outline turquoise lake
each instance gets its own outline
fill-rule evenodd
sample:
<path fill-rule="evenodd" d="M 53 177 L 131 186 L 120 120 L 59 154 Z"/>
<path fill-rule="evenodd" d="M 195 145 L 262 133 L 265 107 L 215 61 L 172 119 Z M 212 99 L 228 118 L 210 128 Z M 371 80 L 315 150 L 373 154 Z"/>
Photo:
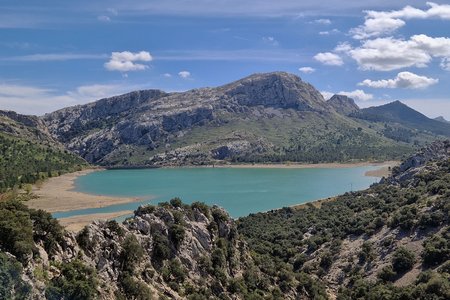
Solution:
<path fill-rule="evenodd" d="M 75 189 L 80 192 L 93 194 L 113 196 L 142 197 L 143 202 L 124 204 L 92 209 L 85 209 L 66 212 L 59 212 L 52 214 L 57 218 L 96 213 L 103 213 L 135 209 L 140 205 L 148 203 L 155 204 L 163 201 L 167 201 L 174 197 L 179 197 L 186 203 L 201 201 L 211 205 L 216 204 L 226 209 L 235 218 L 250 214 L 308 202 L 319 199 L 341 194 L 351 190 L 365 189 L 375 182 L 380 178 L 364 176 L 365 172 L 379 168 L 379 166 L 365 166 L 363 167 L 337 168 L 286 169 L 278 168 L 189 168 L 121 170 L 108 170 L 95 172 L 79 177 L 75 183 Z"/>

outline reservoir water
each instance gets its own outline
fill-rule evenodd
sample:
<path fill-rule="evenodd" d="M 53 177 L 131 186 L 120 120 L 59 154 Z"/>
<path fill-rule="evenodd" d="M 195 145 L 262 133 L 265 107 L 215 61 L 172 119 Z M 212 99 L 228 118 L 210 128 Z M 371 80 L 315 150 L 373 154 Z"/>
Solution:
<path fill-rule="evenodd" d="M 153 204 L 169 200 L 174 197 L 179 197 L 186 203 L 201 201 L 211 205 L 215 204 L 224 208 L 235 218 L 250 214 L 308 202 L 319 199 L 337 195 L 353 190 L 365 189 L 380 178 L 364 176 L 365 172 L 379 168 L 379 166 L 364 166 L 362 167 L 334 168 L 198 168 L 185 168 L 122 170 L 108 170 L 95 172 L 79 177 L 75 183 L 75 189 L 80 192 L 112 196 L 141 197 L 144 201 L 137 203 L 131 203 L 92 209 L 86 209 L 53 213 L 54 217 L 60 218 L 86 214 L 111 212 L 136 209 L 140 205 L 148 203 Z"/>

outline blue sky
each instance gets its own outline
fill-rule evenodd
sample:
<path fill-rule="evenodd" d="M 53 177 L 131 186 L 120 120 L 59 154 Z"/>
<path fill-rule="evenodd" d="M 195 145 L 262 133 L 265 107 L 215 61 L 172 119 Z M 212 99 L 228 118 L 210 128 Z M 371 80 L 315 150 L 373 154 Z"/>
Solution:
<path fill-rule="evenodd" d="M 353 97 L 362 108 L 396 100 L 400 100 L 431 117 L 442 115 L 450 120 L 450 3 L 444 2 L 370 0 L 366 1 L 232 0 L 158 0 L 62 1 L 2 0 L 0 4 L 0 108 L 38 115 L 64 107 L 88 102 L 104 97 L 139 89 L 155 88 L 170 91 L 179 91 L 208 86 L 218 86 L 257 72 L 286 71 L 299 75 L 302 79 L 311 83 L 327 97 L 333 93 L 345 93 Z"/>

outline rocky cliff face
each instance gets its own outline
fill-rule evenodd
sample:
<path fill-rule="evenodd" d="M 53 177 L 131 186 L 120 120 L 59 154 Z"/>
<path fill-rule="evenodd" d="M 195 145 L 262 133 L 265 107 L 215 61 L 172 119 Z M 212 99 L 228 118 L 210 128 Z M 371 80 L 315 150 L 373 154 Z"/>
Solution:
<path fill-rule="evenodd" d="M 326 102 L 330 105 L 338 112 L 342 114 L 347 116 L 351 114 L 352 113 L 359 111 L 359 107 L 356 104 L 353 99 L 348 97 L 344 95 L 334 95 Z"/>
<path fill-rule="evenodd" d="M 446 140 L 444 141 L 437 141 L 433 143 L 428 145 L 415 154 L 411 156 L 405 160 L 397 167 L 393 171 L 391 177 L 384 180 L 391 183 L 402 183 L 411 180 L 414 176 L 420 172 L 424 172 L 423 168 L 427 167 L 427 164 L 434 161 L 444 161 L 450 158 L 450 141 Z"/>
<path fill-rule="evenodd" d="M 50 143 L 56 145 L 61 146 L 51 135 L 44 121 L 37 117 L 33 116 L 22 115 L 12 111 L 0 111 L 0 132 L 13 136 L 24 138 L 26 138 L 32 141 Z"/>
<path fill-rule="evenodd" d="M 100 299 L 133 299 L 153 299 L 159 297 L 167 297 L 171 299 L 185 299 L 189 295 L 201 294 L 203 296 L 220 297 L 229 296 L 236 293 L 230 285 L 232 281 L 243 280 L 244 273 L 253 267 L 253 262 L 246 244 L 239 236 L 234 222 L 225 211 L 217 207 L 208 207 L 202 204 L 184 205 L 176 199 L 161 206 L 144 206 L 139 208 L 133 217 L 120 224 L 113 221 L 107 222 L 96 222 L 86 227 L 76 238 L 72 234 L 66 233 L 63 244 L 50 259 L 43 247 L 38 245 L 40 260 L 30 260 L 24 273 L 24 281 L 32 285 L 32 299 L 42 299 L 49 295 L 48 285 L 37 274 L 36 269 L 47 273 L 46 281 L 57 282 L 63 271 L 55 262 L 67 262 L 77 260 L 96 271 L 97 277 L 97 293 Z M 242 299 L 236 294 L 232 299 Z"/>

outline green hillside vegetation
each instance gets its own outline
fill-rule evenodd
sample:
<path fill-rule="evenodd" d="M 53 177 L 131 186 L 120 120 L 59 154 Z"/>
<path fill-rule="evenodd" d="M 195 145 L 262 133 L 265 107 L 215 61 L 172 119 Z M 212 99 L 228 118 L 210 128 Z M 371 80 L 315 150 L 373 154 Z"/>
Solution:
<path fill-rule="evenodd" d="M 76 236 L 67 233 L 51 214 L 41 210 L 30 209 L 12 195 L 0 203 L 0 299 L 29 299 L 38 285 L 40 293 L 48 299 L 96 299 L 113 295 L 118 299 L 165 299 L 174 293 L 185 299 L 336 299 L 343 300 L 358 299 L 405 300 L 422 299 L 445 300 L 450 298 L 450 160 L 446 154 L 444 158 L 433 160 L 411 173 L 400 172 L 401 168 L 394 168 L 392 177 L 363 191 L 352 192 L 324 201 L 252 215 L 233 221 L 222 209 L 197 202 L 190 205 L 183 204 L 179 198 L 153 206 L 140 206 L 133 217 L 120 224 L 112 220 L 89 225 Z M 202 256 L 194 255 L 192 242 L 200 243 L 199 236 L 203 242 L 211 238 L 211 243 L 203 249 Z M 110 274 L 103 266 L 109 266 L 114 273 L 112 282 L 101 277 Z M 450 143 L 443 143 L 447 155 Z M 30 281 L 23 280 L 25 270 Z"/>
<path fill-rule="evenodd" d="M 66 151 L 59 148 L 22 139 L 8 136 L 0 133 L 0 193 L 4 192 L 13 187 L 20 187 L 24 184 L 34 183 L 39 180 L 49 177 L 61 175 L 63 173 L 80 170 L 88 164 L 84 160 Z"/>
<path fill-rule="evenodd" d="M 247 241 L 252 250 L 259 267 L 264 270 L 272 284 L 290 284 L 294 287 L 315 299 L 325 299 L 323 291 L 329 284 L 330 270 L 342 269 L 345 275 L 333 283 L 340 299 L 448 299 L 450 295 L 449 271 L 450 261 L 450 160 L 432 163 L 414 178 L 402 183 L 398 186 L 385 183 L 376 185 L 364 191 L 348 193 L 316 207 L 312 203 L 300 208 L 286 208 L 266 213 L 253 214 L 238 220 L 238 229 Z M 348 243 L 354 239 L 359 239 L 366 242 L 362 244 L 359 255 L 333 269 L 333 265 L 342 255 L 344 241 Z M 401 247 L 396 240 L 409 235 L 426 236 L 422 244 L 422 252 L 416 253 Z M 413 267 L 417 260 L 419 264 L 420 276 L 407 287 L 398 288 L 389 283 L 399 279 Z M 367 274 L 379 268 L 377 284 L 367 281 Z M 317 279 L 314 285 L 301 281 L 305 274 Z M 389 230 L 393 234 L 388 238 L 376 235 L 383 230 Z M 388 265 L 381 269 L 376 264 L 372 264 L 376 259 Z M 378 242 L 375 246 L 370 240 L 372 236 Z M 392 257 L 389 261 L 382 260 L 388 254 Z M 286 276 L 293 279 L 288 283 L 284 280 Z"/>

